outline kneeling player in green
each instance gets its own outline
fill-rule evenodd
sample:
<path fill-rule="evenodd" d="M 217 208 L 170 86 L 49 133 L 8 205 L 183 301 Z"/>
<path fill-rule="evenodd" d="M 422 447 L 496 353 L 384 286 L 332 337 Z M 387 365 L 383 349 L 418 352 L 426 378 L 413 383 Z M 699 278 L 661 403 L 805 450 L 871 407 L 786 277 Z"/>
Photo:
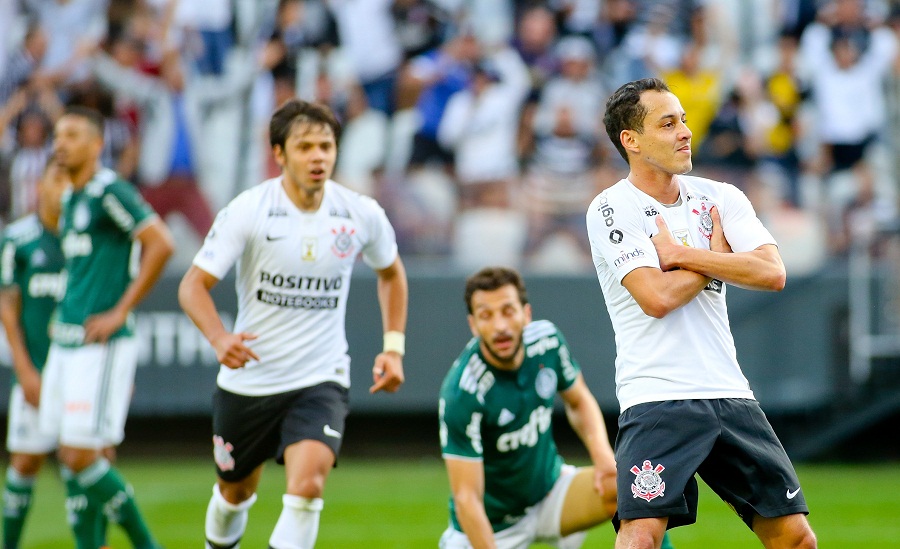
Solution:
<path fill-rule="evenodd" d="M 440 540 L 441 549 L 497 548 L 501 549 L 524 548 L 539 541 L 564 549 L 580 548 L 586 536 L 586 530 L 611 518 L 616 510 L 616 467 L 599 406 L 587 386 L 561 332 L 548 320 L 533 321 L 524 283 L 515 270 L 499 267 L 483 269 L 467 280 L 465 292 L 469 325 L 474 337 L 450 369 L 442 385 L 440 404 L 440 438 L 451 487 L 450 524 Z M 564 464 L 555 444 L 551 429 L 554 397 L 561 394 L 569 422 L 586 447 L 594 466 L 579 468 Z"/>

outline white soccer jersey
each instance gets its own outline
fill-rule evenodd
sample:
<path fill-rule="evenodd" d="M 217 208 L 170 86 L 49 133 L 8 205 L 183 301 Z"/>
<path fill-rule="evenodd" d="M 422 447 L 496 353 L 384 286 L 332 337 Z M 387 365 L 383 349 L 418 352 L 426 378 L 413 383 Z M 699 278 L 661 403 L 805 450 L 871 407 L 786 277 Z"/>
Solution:
<path fill-rule="evenodd" d="M 650 238 L 658 232 L 655 222 L 656 214 L 662 214 L 673 236 L 687 246 L 709 249 L 712 223 L 709 210 L 717 205 L 727 240 L 735 252 L 746 252 L 776 241 L 759 221 L 747 197 L 734 186 L 697 177 L 679 176 L 680 202 L 673 206 L 665 206 L 640 190 L 627 180 L 622 180 L 596 197 L 587 211 L 587 226 L 594 262 L 616 336 L 616 389 L 621 411 L 640 403 L 669 400 L 724 398 L 754 398 L 738 363 L 727 314 L 724 283 L 714 280 L 690 302 L 660 319 L 646 315 L 621 282 L 628 273 L 639 267 L 659 268 L 659 259 Z"/>
<path fill-rule="evenodd" d="M 217 379 L 219 386 L 231 392 L 254 396 L 278 393 L 331 381 L 349 387 L 349 362 L 345 329 L 346 304 L 355 258 L 361 253 L 365 262 L 375 270 L 389 267 L 398 255 L 395 234 L 383 210 L 374 199 L 360 195 L 330 180 L 326 182 L 321 207 L 315 212 L 302 212 L 290 201 L 279 176 L 242 193 L 220 211 L 194 261 L 196 266 L 221 280 L 235 262 L 238 309 L 234 332 L 247 331 L 259 337 L 247 343 L 261 358 L 235 370 L 222 366 Z"/>

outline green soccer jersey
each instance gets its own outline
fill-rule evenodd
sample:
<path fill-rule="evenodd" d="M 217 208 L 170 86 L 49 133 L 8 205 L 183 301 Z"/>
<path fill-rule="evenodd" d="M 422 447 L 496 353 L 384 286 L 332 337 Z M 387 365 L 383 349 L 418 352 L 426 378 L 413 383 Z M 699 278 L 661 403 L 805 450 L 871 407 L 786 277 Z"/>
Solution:
<path fill-rule="evenodd" d="M 83 343 L 83 324 L 89 316 L 106 311 L 114 307 L 129 285 L 139 266 L 139 246 L 134 246 L 133 237 L 155 217 L 155 213 L 130 183 L 121 179 L 112 170 L 101 168 L 81 190 L 64 193 L 61 223 L 62 248 L 66 259 L 67 285 L 66 292 L 57 310 L 51 333 L 54 342 L 66 346 L 77 346 Z M 132 335 L 133 318 L 112 337 Z"/>
<path fill-rule="evenodd" d="M 53 311 L 65 292 L 64 260 L 58 236 L 43 225 L 36 214 L 32 214 L 9 225 L 5 231 L 0 249 L 0 284 L 4 287 L 18 286 L 21 297 L 21 313 L 20 322 L 26 347 L 32 362 L 37 369 L 41 370 L 45 364 L 50 342 L 48 328 Z"/>
<path fill-rule="evenodd" d="M 559 476 L 562 463 L 555 444 L 551 427 L 554 400 L 557 393 L 570 387 L 577 378 L 579 366 L 571 356 L 563 336 L 551 321 L 541 320 L 526 325 L 523 336 L 525 358 L 520 368 L 513 372 L 496 369 L 485 360 L 479 349 L 479 339 L 472 339 L 454 364 L 442 383 L 440 405 L 440 437 L 443 457 L 483 461 L 485 480 L 484 507 L 495 532 L 510 527 L 520 520 L 528 508 L 543 499 L 549 492 Z M 450 502 L 450 518 L 455 529 L 462 530 L 457 520 L 452 496 Z"/>

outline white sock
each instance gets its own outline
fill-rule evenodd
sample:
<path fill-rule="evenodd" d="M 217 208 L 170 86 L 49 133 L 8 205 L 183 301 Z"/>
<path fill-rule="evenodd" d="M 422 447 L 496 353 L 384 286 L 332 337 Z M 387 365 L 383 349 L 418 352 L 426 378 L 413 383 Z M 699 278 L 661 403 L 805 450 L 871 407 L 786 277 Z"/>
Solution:
<path fill-rule="evenodd" d="M 254 494 L 248 499 L 238 504 L 233 504 L 224 499 L 217 484 L 213 488 L 213 494 L 208 506 L 205 525 L 205 531 L 206 539 L 215 544 L 228 547 L 239 541 L 245 530 L 247 522 L 249 508 L 255 503 L 258 495 Z M 233 545 L 237 549 L 238 545 Z"/>
<path fill-rule="evenodd" d="M 307 498 L 291 495 L 283 495 L 283 509 L 268 543 L 274 549 L 312 549 L 316 542 L 320 513 L 323 507 L 323 498 Z"/>

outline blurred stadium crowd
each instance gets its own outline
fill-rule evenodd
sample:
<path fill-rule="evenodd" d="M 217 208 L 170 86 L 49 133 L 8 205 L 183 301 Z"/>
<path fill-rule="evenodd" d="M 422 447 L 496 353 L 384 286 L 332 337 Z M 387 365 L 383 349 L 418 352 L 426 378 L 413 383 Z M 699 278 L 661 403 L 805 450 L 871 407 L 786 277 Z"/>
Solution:
<path fill-rule="evenodd" d="M 276 106 L 290 96 L 325 102 L 338 113 L 344 125 L 335 180 L 379 199 L 393 222 L 405 260 L 424 267 L 471 269 L 490 261 L 543 272 L 590 273 L 592 269 L 583 216 L 590 199 L 625 175 L 628 168 L 609 143 L 601 123 L 605 100 L 619 84 L 652 74 L 664 78 L 687 110 L 697 174 L 733 183 L 743 189 L 779 242 L 790 273 L 811 273 L 830 257 L 844 255 L 854 239 L 897 221 L 900 147 L 900 2 L 883 0 L 0 0 L 0 216 L 5 224 L 34 208 L 36 181 L 51 151 L 52 125 L 66 103 L 95 106 L 107 118 L 105 162 L 131 180 L 174 229 L 182 246 L 174 265 L 182 269 L 194 254 L 217 211 L 239 192 L 279 173 L 267 147 L 267 123 Z"/>

